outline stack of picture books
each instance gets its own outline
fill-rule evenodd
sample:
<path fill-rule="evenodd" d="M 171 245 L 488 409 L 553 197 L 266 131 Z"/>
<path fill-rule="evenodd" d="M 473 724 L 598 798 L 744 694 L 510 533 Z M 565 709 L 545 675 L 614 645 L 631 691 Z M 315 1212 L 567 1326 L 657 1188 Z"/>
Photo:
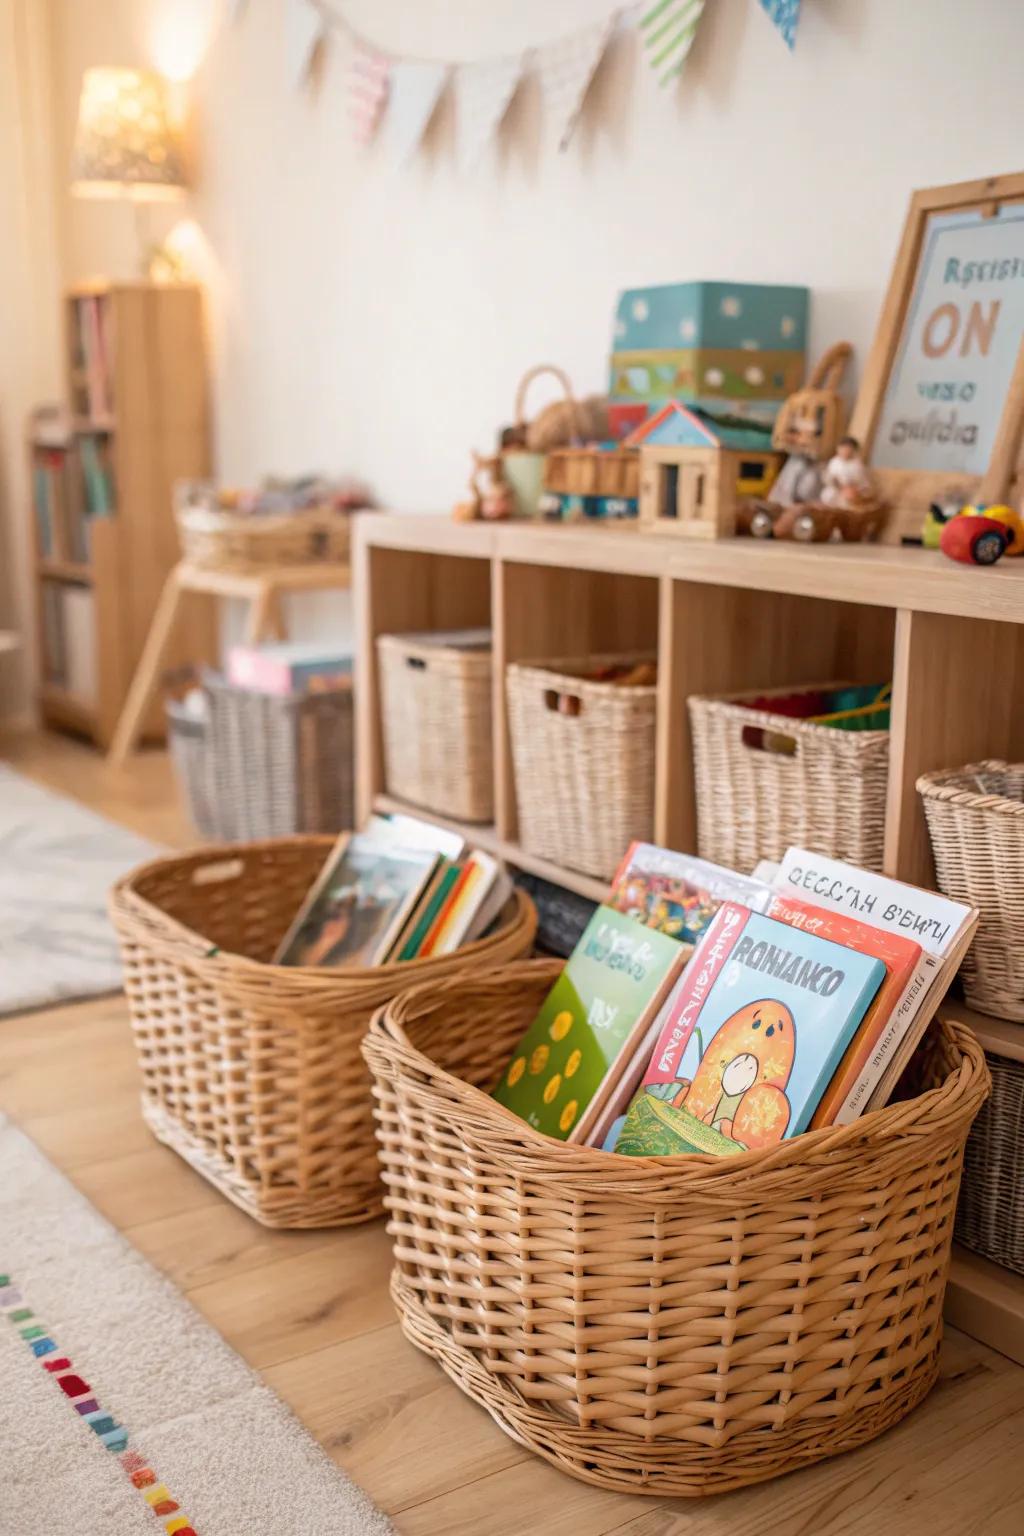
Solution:
<path fill-rule="evenodd" d="M 512 893 L 512 881 L 494 858 L 480 850 L 470 848 L 461 836 L 410 816 L 374 816 L 360 833 L 343 835 L 336 843 L 273 958 L 278 965 L 368 967 L 447 954 L 485 934 L 499 916 Z"/>
<path fill-rule="evenodd" d="M 574 951 L 494 1089 L 495 1098 L 533 1126 L 554 1137 L 634 1156 L 698 1152 L 724 1156 L 771 1146 L 813 1127 L 847 1123 L 887 1103 L 972 940 L 978 913 L 962 903 L 798 849 L 751 878 L 669 850 L 634 843 Z"/>

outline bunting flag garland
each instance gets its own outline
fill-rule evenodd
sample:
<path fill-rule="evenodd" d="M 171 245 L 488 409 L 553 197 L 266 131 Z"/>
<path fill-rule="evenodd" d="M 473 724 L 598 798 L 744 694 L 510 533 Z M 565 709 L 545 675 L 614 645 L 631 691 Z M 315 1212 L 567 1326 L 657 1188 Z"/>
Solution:
<path fill-rule="evenodd" d="M 586 95 L 618 20 L 618 13 L 614 12 L 605 19 L 541 50 L 539 57 L 539 68 L 546 116 L 551 117 L 559 150 L 564 151 L 571 141 Z"/>
<path fill-rule="evenodd" d="M 577 32 L 513 55 L 462 61 L 389 55 L 376 48 L 351 26 L 343 13 L 344 0 L 284 0 L 284 57 L 290 83 L 296 88 L 307 84 L 329 35 L 337 34 L 346 39 L 351 53 L 348 81 L 349 105 L 356 141 L 364 146 L 380 135 L 384 159 L 397 169 L 416 151 L 441 98 L 452 81 L 455 107 L 455 157 L 461 171 L 471 170 L 504 118 L 526 69 L 537 70 L 543 95 L 546 129 L 562 152 L 570 145 L 587 95 L 616 28 L 624 20 L 637 27 L 647 62 L 662 88 L 677 79 L 687 61 L 707 0 L 622 0 L 608 15 Z M 793 50 L 801 12 L 801 0 L 757 0 L 788 47 Z M 224 0 L 226 17 L 235 22 L 255 9 L 245 0 Z"/>
<path fill-rule="evenodd" d="M 360 43 L 355 43 L 349 71 L 349 106 L 355 140 L 361 147 L 369 144 L 376 132 L 389 92 L 391 64 L 387 57 Z"/>
<path fill-rule="evenodd" d="M 800 16 L 801 0 L 760 0 L 760 4 L 778 30 L 791 51 L 795 46 L 796 34 Z"/>
<path fill-rule="evenodd" d="M 455 122 L 455 143 L 456 159 L 461 171 L 471 170 L 478 161 L 484 146 L 505 116 L 523 72 L 523 56 L 509 56 L 461 65 L 454 70 Z"/>
<path fill-rule="evenodd" d="M 642 16 L 638 25 L 651 68 L 655 71 L 662 86 L 669 84 L 678 76 L 684 65 L 692 44 L 703 12 L 705 0 L 656 0 Z M 762 0 L 763 5 L 774 0 Z"/>
<path fill-rule="evenodd" d="M 393 167 L 398 168 L 408 160 L 419 144 L 450 76 L 450 66 L 441 63 L 400 61 L 391 65 L 387 110 L 380 133 L 383 155 Z"/>
<path fill-rule="evenodd" d="M 307 0 L 286 0 L 284 15 L 285 31 L 285 56 L 288 79 L 296 87 L 303 85 L 311 76 L 316 57 L 325 37 L 325 23 L 320 11 Z"/>

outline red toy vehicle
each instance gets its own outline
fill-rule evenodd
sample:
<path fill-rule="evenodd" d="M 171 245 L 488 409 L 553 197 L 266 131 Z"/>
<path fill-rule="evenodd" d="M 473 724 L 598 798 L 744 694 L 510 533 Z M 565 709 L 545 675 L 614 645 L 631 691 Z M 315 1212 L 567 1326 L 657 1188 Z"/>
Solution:
<path fill-rule="evenodd" d="M 942 528 L 938 546 L 949 557 L 960 562 L 985 566 L 994 564 L 1003 556 L 1013 539 L 1013 530 L 1002 520 L 972 511 L 966 515 L 962 513 L 950 519 Z"/>

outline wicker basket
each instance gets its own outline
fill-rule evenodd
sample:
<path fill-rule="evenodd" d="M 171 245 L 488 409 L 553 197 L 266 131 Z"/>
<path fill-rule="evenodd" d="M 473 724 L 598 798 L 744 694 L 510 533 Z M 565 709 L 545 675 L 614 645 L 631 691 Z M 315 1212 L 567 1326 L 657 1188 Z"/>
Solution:
<path fill-rule="evenodd" d="M 884 730 L 849 731 L 746 706 L 741 700 L 795 696 L 802 689 L 790 687 L 714 698 L 691 696 L 688 701 L 693 741 L 698 819 L 698 851 L 703 858 L 740 871 L 752 870 L 760 859 L 779 860 L 791 844 L 878 872 L 882 866 L 890 733 Z M 842 683 L 813 684 L 814 693 L 850 686 Z"/>
<path fill-rule="evenodd" d="M 203 850 L 146 864 L 122 880 L 111 895 L 111 913 L 120 941 L 133 1029 L 143 1079 L 142 1110 L 149 1127 L 237 1205 L 268 1227 L 326 1227 L 364 1220 L 380 1213 L 381 1201 L 368 1072 L 360 1054 L 360 1041 L 373 1011 L 412 981 L 444 977 L 466 966 L 485 969 L 530 952 L 536 925 L 533 905 L 519 892 L 498 931 L 447 956 L 367 969 L 322 969 L 274 966 L 267 963 L 323 863 L 333 839 L 309 837 Z"/>
<path fill-rule="evenodd" d="M 925 1396 L 937 1375 L 944 1291 L 964 1141 L 989 1086 L 984 1056 L 969 1030 L 935 1024 L 919 1059 L 926 1093 L 842 1127 L 812 1131 L 770 1150 L 736 1156 L 634 1159 L 567 1145 L 536 1133 L 486 1095 L 561 966 L 547 961 L 507 967 L 486 977 L 412 988 L 375 1016 L 363 1046 L 374 1075 L 386 1205 L 396 1250 L 391 1288 L 404 1331 L 513 1437 L 574 1476 L 613 1490 L 696 1496 L 764 1480 L 859 1445 L 898 1421 Z"/>
<path fill-rule="evenodd" d="M 210 841 L 240 841 L 313 832 L 337 832 L 353 824 L 354 754 L 352 690 L 346 688 L 298 696 L 278 696 L 234 686 L 210 674 L 204 674 L 205 717 L 192 716 L 181 704 L 167 704 L 170 747 L 191 817 L 201 836 Z"/>
<path fill-rule="evenodd" d="M 179 499 L 175 513 L 183 556 L 191 565 L 208 569 L 235 571 L 259 567 L 348 561 L 350 546 L 350 514 L 330 507 L 316 507 L 283 514 L 249 515 L 208 506 L 185 504 Z"/>
<path fill-rule="evenodd" d="M 492 669 L 491 652 L 428 644 L 414 636 L 386 635 L 377 638 L 386 780 L 389 793 L 408 802 L 466 822 L 481 823 L 493 820 Z"/>
<path fill-rule="evenodd" d="M 976 937 L 960 972 L 967 1001 L 980 1011 L 1015 1021 L 1024 1020 L 1024 765 L 990 760 L 955 770 L 925 774 L 918 779 L 917 788 L 922 797 L 935 862 L 938 885 L 946 895 L 979 908 L 980 916 Z"/>
<path fill-rule="evenodd" d="M 960 1243 L 998 1264 L 1024 1275 L 1024 1049 L 1017 1058 L 995 1054 L 990 1048 L 986 1054 L 992 1080 L 992 1093 L 973 1125 L 966 1147 L 963 1177 L 956 1217 L 955 1236 Z"/>
<path fill-rule="evenodd" d="M 528 853 L 600 878 L 611 878 L 631 840 L 653 837 L 656 686 L 627 687 L 588 679 L 581 675 L 604 665 L 630 664 L 650 660 L 649 656 L 614 656 L 510 665 L 506 683 L 520 844 Z"/>

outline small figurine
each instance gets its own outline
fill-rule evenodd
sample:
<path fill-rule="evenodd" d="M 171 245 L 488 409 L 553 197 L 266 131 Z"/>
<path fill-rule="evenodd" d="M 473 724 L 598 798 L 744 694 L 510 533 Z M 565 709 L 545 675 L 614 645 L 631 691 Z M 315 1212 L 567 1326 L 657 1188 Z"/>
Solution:
<path fill-rule="evenodd" d="M 515 505 L 513 489 L 505 476 L 501 453 L 488 456 L 482 455 L 473 450 L 473 467 L 469 481 L 470 499 L 455 505 L 452 515 L 456 521 L 470 521 L 480 518 L 487 520 L 503 520 L 512 517 Z"/>
<path fill-rule="evenodd" d="M 821 501 L 825 481 L 824 461 L 834 455 L 842 425 L 843 407 L 838 388 L 852 351 L 849 343 L 839 342 L 828 349 L 813 370 L 807 384 L 789 396 L 780 410 L 772 435 L 772 447 L 788 456 L 766 498 L 754 500 L 748 513 L 740 515 L 738 521 L 758 537 L 771 537 L 784 509 Z"/>
<path fill-rule="evenodd" d="M 839 439 L 835 453 L 827 464 L 820 501 L 827 506 L 854 507 L 875 500 L 875 492 L 873 482 L 861 456 L 859 440 L 848 435 Z"/>

